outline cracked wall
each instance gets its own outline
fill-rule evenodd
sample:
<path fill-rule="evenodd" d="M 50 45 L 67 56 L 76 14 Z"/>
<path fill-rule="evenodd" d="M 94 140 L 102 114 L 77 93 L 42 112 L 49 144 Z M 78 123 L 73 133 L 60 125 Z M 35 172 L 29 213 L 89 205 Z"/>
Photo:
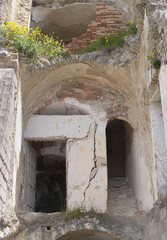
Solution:
<path fill-rule="evenodd" d="M 81 167 L 83 162 L 84 156 L 91 155 L 88 159 L 88 168 L 85 167 L 86 180 L 83 186 L 80 203 L 84 201 L 86 206 L 90 206 L 92 201 L 95 202 L 97 209 L 103 201 L 102 207 L 105 207 L 107 196 L 107 178 L 105 130 L 108 121 L 115 119 L 121 119 L 127 121 L 135 131 L 132 137 L 132 150 L 130 158 L 135 160 L 132 165 L 130 175 L 132 186 L 135 191 L 135 195 L 140 204 L 140 211 L 149 211 L 158 198 L 157 176 L 160 176 L 159 181 L 163 176 L 163 189 L 165 186 L 165 179 L 163 175 L 164 171 L 159 168 L 156 173 L 155 149 L 153 145 L 150 104 L 148 100 L 149 90 L 149 86 L 153 81 L 153 71 L 149 66 L 145 67 L 144 63 L 148 64 L 146 58 L 155 46 L 153 41 L 150 37 L 153 14 L 158 25 L 158 31 L 162 36 L 162 41 L 159 41 L 158 48 L 161 54 L 162 62 L 162 66 L 160 70 L 159 78 L 163 117 L 164 131 L 166 135 L 167 120 L 166 101 L 166 47 L 166 15 L 165 10 L 160 11 L 160 16 L 154 15 L 153 10 L 155 2 L 151 5 L 150 20 L 146 14 L 141 16 L 137 23 L 143 30 L 137 41 L 136 47 L 135 58 L 131 59 L 128 54 L 128 64 L 121 64 L 122 55 L 120 54 L 117 60 L 113 62 L 110 56 L 90 54 L 85 56 L 73 55 L 70 59 L 64 60 L 60 59 L 46 65 L 40 65 L 36 69 L 26 63 L 26 59 L 20 56 L 20 66 L 19 77 L 21 80 L 21 93 L 19 90 L 20 100 L 15 109 L 19 109 L 17 115 L 15 147 L 16 153 L 14 160 L 14 169 L 12 192 L 9 197 L 13 200 L 11 212 L 15 213 L 14 208 L 20 206 L 22 207 L 21 201 L 26 187 L 25 180 L 25 170 L 24 143 L 22 142 L 22 123 L 24 133 L 28 120 L 32 117 L 30 116 L 44 113 L 57 114 L 62 111 L 64 116 L 70 114 L 82 115 L 91 114 L 96 124 L 88 129 L 83 137 L 83 144 L 81 139 L 77 141 L 69 138 L 69 154 L 72 163 L 75 152 L 82 156 L 79 160 Z M 26 228 L 26 235 L 21 235 L 20 239 L 29 239 L 33 237 L 39 239 L 43 236 L 55 238 L 62 225 L 58 228 L 54 227 L 52 233 L 48 232 L 47 226 L 41 227 L 41 224 L 50 223 L 47 216 L 21 212 L 19 217 Z M 127 240 L 129 236 L 133 239 L 143 239 L 140 234 L 135 238 L 134 232 L 126 229 L 125 224 L 121 234 L 120 231 L 122 225 L 117 226 L 117 219 L 115 219 L 111 222 L 109 228 L 114 227 L 119 234 L 115 233 L 115 236 Z M 165 209 L 160 217 L 159 225 L 157 223 L 157 214 L 150 231 L 150 239 L 155 237 L 154 230 L 156 228 L 165 232 L 159 235 L 162 239 L 166 237 L 166 229 L 164 224 L 166 215 Z M 3 237 L 20 230 L 17 217 L 11 216 L 12 225 L 6 217 L 5 224 L 2 221 L 3 227 L 7 225 L 7 229 L 0 233 Z M 9 66 L 14 68 L 12 64 L 5 60 L 10 58 L 10 54 L 3 52 L 0 57 L 0 66 L 3 68 Z M 123 11 L 131 14 L 132 19 L 136 10 L 126 10 L 136 2 L 128 1 L 119 1 L 118 5 L 124 2 Z M 9 205 L 6 202 L 5 209 L 5 213 L 10 213 Z M 39 225 L 37 230 L 35 225 L 30 227 L 30 222 L 34 224 L 37 219 Z M 82 180 L 84 177 L 76 173 L 76 179 Z M 86 228 L 90 227 L 89 222 L 80 226 Z M 74 173 L 74 163 L 71 166 L 71 173 Z M 163 165 L 166 166 L 166 158 L 164 154 Z M 21 109 L 23 106 L 23 121 L 21 118 Z M 76 229 L 77 220 L 72 228 L 68 229 Z M 134 226 L 132 217 L 130 227 Z M 71 189 L 76 187 L 74 182 Z M 90 136 L 86 135 L 90 129 Z M 59 132 L 61 137 L 65 133 Z M 74 196 L 71 205 L 75 201 Z M 54 136 L 50 134 L 51 140 Z M 10 193 L 4 191 L 5 195 Z M 149 8 L 144 10 L 149 12 Z M 131 47 L 129 51 L 134 51 Z M 66 106 L 61 109 L 61 105 Z M 60 126 L 65 128 L 65 124 Z M 102 190 L 105 194 L 101 195 Z M 21 153 L 21 147 L 24 149 Z M 121 217 L 120 222 L 124 219 Z M 60 108 L 56 107 L 60 104 Z M 5 136 L 9 135 L 5 132 Z M 87 139 L 89 144 L 86 143 Z"/>
<path fill-rule="evenodd" d="M 107 176 L 106 171 L 107 167 L 105 163 L 105 151 L 100 151 L 101 159 L 103 158 L 104 166 L 99 161 L 99 156 L 96 155 L 96 144 L 100 145 L 101 143 L 101 148 L 105 148 L 105 140 L 103 144 L 100 134 L 99 139 L 96 135 L 97 129 L 97 125 L 94 121 L 93 117 L 88 115 L 83 115 L 51 116 L 37 115 L 30 118 L 28 122 L 24 136 L 25 139 L 31 141 L 52 141 L 56 139 L 67 139 L 66 159 L 67 171 L 67 207 L 72 209 L 72 208 L 80 206 L 85 207 L 88 211 L 92 208 L 99 209 L 104 212 L 106 210 L 107 188 Z M 33 199 L 31 196 L 30 191 L 26 188 L 26 193 L 25 199 Z M 105 128 L 103 128 L 102 136 L 105 136 Z M 27 172 L 27 182 L 30 177 Z M 103 202 L 100 197 L 103 196 Z"/>

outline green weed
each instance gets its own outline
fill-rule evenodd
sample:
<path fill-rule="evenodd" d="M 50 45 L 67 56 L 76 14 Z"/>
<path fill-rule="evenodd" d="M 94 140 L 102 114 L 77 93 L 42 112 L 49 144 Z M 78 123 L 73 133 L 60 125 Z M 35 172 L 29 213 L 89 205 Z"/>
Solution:
<path fill-rule="evenodd" d="M 158 58 L 158 53 L 157 53 L 156 49 L 152 52 L 154 53 L 148 56 L 147 57 L 148 60 L 150 61 L 151 65 L 155 70 L 159 70 L 161 66 L 161 61 L 159 57 Z"/>
<path fill-rule="evenodd" d="M 102 215 L 102 211 L 94 209 L 95 208 L 91 208 L 89 211 L 85 211 L 87 210 L 83 207 L 77 206 L 77 207 L 72 208 L 74 209 L 68 209 L 64 212 L 63 210 L 63 214 L 65 214 L 65 221 L 68 222 L 73 219 L 79 219 L 85 217 L 86 215 L 90 215 L 90 214 L 94 216 L 96 215 L 100 216 L 98 215 Z"/>
<path fill-rule="evenodd" d="M 76 54 L 80 54 L 88 52 L 92 52 L 98 50 L 111 47 L 123 47 L 123 46 L 125 42 L 124 38 L 126 35 L 135 34 L 136 34 L 138 30 L 136 25 L 135 23 L 131 24 L 132 23 L 128 22 L 129 28 L 126 30 L 119 31 L 118 33 L 117 33 L 113 31 L 112 32 L 111 34 L 107 33 L 103 34 L 100 34 L 98 38 L 90 44 L 84 49 L 80 50 L 81 49 L 78 49 L 74 51 Z"/>

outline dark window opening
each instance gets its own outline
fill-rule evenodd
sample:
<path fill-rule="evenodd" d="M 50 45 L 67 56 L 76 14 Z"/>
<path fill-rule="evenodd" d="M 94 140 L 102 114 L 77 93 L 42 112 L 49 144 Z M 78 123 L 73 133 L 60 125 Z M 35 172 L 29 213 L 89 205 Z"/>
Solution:
<path fill-rule="evenodd" d="M 47 213 L 58 212 L 62 211 L 65 207 L 66 203 L 65 204 L 66 194 L 66 165 L 65 152 L 66 142 L 61 140 L 53 142 L 34 142 L 33 145 L 37 152 L 37 157 L 36 178 L 36 182 L 35 205 L 35 212 L 40 212 Z"/>

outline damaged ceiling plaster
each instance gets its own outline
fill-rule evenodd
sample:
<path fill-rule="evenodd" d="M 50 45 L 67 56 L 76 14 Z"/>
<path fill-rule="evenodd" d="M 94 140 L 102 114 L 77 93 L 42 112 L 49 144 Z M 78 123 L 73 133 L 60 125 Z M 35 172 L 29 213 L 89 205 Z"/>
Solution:
<path fill-rule="evenodd" d="M 96 16 L 96 6 L 95 4 L 85 3 L 84 4 L 80 3 L 76 3 L 74 4 L 65 6 L 57 9 L 53 8 L 33 7 L 32 10 L 32 16 L 31 27 L 34 28 L 38 27 L 42 30 L 43 34 L 45 34 L 52 35 L 53 32 L 57 34 L 53 34 L 55 39 L 57 36 L 62 40 L 66 42 L 71 41 L 73 37 L 75 37 L 79 36 L 85 32 L 86 32 L 88 24 L 93 20 L 95 20 Z"/>

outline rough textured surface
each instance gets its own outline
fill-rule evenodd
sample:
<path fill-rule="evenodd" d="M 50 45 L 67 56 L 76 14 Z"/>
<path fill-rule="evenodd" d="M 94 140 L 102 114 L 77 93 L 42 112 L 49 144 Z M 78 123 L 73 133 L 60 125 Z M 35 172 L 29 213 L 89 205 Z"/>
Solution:
<path fill-rule="evenodd" d="M 108 212 L 109 212 L 115 215 L 128 216 L 133 216 L 138 213 L 139 210 L 138 209 L 136 200 L 133 192 L 132 189 L 129 189 L 128 185 L 125 178 L 115 178 L 113 179 L 109 179 L 108 188 Z"/>
<path fill-rule="evenodd" d="M 9 191 L 3 191 L 1 195 L 8 195 L 8 202 L 2 203 L 1 238 L 6 238 L 26 240 L 33 239 L 57 239 L 74 230 L 92 229 L 109 233 L 113 239 L 129 240 L 138 239 L 151 240 L 155 239 L 166 240 L 166 200 L 163 201 L 166 189 L 166 158 L 160 148 L 157 143 L 159 137 L 164 137 L 161 133 L 157 132 L 159 119 L 155 107 L 151 109 L 150 104 L 161 100 L 164 125 L 164 130 L 166 126 L 166 53 L 165 49 L 166 43 L 166 2 L 162 1 L 151 0 L 135 5 L 138 1 L 123 0 L 115 1 L 100 1 L 113 8 L 117 8 L 120 13 L 134 21 L 136 17 L 139 29 L 138 36 L 132 36 L 125 38 L 126 43 L 123 49 L 111 49 L 111 52 L 102 51 L 81 55 L 73 55 L 68 59 L 58 58 L 50 62 L 39 64 L 35 67 L 29 64 L 23 56 L 19 55 L 19 70 L 17 55 L 3 50 L 0 55 L 0 68 L 12 68 L 12 72 L 16 74 L 17 78 L 16 85 L 11 78 L 6 77 L 4 86 L 8 88 L 8 83 L 11 82 L 12 95 L 3 97 L 1 108 L 10 105 L 12 115 L 8 110 L 6 124 L 10 126 L 12 133 L 5 129 L 1 135 L 8 147 L 5 154 L 10 155 L 10 150 L 14 152 L 13 157 L 7 155 L 4 162 L 0 161 L 4 173 L 1 180 L 8 177 L 7 184 L 3 182 L 3 188 L 8 185 Z M 50 115 L 70 115 L 91 115 L 95 122 L 90 128 L 90 133 L 83 142 L 73 139 L 68 139 L 67 174 L 68 178 L 67 189 L 69 205 L 74 206 L 76 200 L 73 191 L 80 192 L 77 196 L 89 207 L 95 201 L 97 209 L 102 204 L 101 210 L 105 211 L 107 196 L 107 166 L 106 143 L 106 125 L 114 119 L 123 120 L 131 126 L 131 130 L 127 131 L 126 137 L 127 141 L 127 168 L 126 176 L 130 190 L 133 189 L 138 205 L 138 211 L 133 211 L 133 217 L 122 216 L 125 212 L 118 216 L 106 214 L 101 218 L 90 215 L 84 219 L 74 220 L 68 223 L 64 223 L 64 216 L 59 213 L 47 214 L 29 212 L 34 210 L 34 191 L 33 187 L 36 171 L 35 166 L 28 160 L 35 159 L 30 148 L 27 155 L 28 148 L 23 136 L 29 119 L 35 114 L 40 116 L 44 113 Z M 21 17 L 23 24 L 28 24 L 28 15 L 25 8 L 25 4 L 29 5 L 29 1 L 12 1 L 12 9 L 9 4 L 7 12 L 11 13 L 11 19 L 17 20 Z M 156 47 L 162 62 L 160 73 L 153 70 L 147 60 L 147 56 L 153 52 Z M 38 3 L 51 8 L 74 4 L 79 1 L 59 1 L 35 2 Z M 9 163 L 12 174 L 8 175 L 3 167 Z M 134 210 L 135 200 L 131 198 L 132 202 L 127 208 Z M 159 160 L 155 154 L 159 154 L 164 167 L 159 166 Z M 148 216 L 140 215 L 143 211 L 149 212 Z M 14 86 L 17 86 L 17 91 L 14 97 Z M 9 98 L 9 104 L 5 102 L 4 97 Z M 94 5 L 95 1 L 85 1 Z M 44 150 L 52 153 L 52 148 Z M 4 9 L 7 5 L 3 4 L 0 9 Z M 84 170 L 86 178 L 81 174 Z M 78 178 L 83 184 L 78 184 Z M 22 14 L 18 14 L 21 7 Z M 105 190 L 102 195 L 100 189 Z M 18 215 L 15 217 L 15 208 Z M 76 172 L 77 163 L 79 166 Z M 26 208 L 30 211 L 25 212 Z"/>
<path fill-rule="evenodd" d="M 53 214 L 52 216 L 49 214 L 40 214 L 35 213 L 31 214 L 25 214 L 27 220 L 26 223 L 28 226 L 28 228 L 15 237 L 13 237 L 13 240 L 35 240 L 41 239 L 42 236 L 45 239 L 58 239 L 68 233 L 75 231 L 83 230 L 85 229 L 92 230 L 103 233 L 108 233 L 110 238 L 114 240 L 118 239 L 125 240 L 138 240 L 142 239 L 145 227 L 145 219 L 144 221 L 145 216 L 138 216 L 133 218 L 127 217 L 122 217 L 110 215 L 104 214 L 106 215 L 100 215 L 98 216 L 89 214 L 84 218 L 70 220 L 68 223 L 63 220 L 65 219 L 64 215 L 58 214 Z"/>
<path fill-rule="evenodd" d="M 93 118 L 90 116 L 44 116 L 46 115 L 39 116 L 37 115 L 30 118 L 24 135 L 24 139 L 31 140 L 44 140 L 48 139 L 49 142 L 49 140 L 68 138 L 77 138 L 77 139 L 86 137 L 88 135 L 90 126 L 93 122 Z"/>
<path fill-rule="evenodd" d="M 41 29 L 44 34 L 52 35 L 53 31 L 54 32 L 53 36 L 56 38 L 57 36 L 64 41 L 70 41 L 73 37 L 77 37 L 85 32 L 89 23 L 96 18 L 96 6 L 93 4 L 77 4 L 77 3 L 74 5 L 68 5 L 64 7 L 56 9 L 51 8 L 35 7 L 32 8 L 32 16 L 31 27 L 36 28 L 37 26 Z"/>
<path fill-rule="evenodd" d="M 23 23 L 21 24 L 28 27 L 30 24 L 30 20 L 31 4 L 31 0 L 23 0 L 19 1 L 13 0 L 2 0 L 0 3 L 0 24 L 3 24 L 5 19 L 6 19 L 9 21 L 14 21 L 18 23 Z"/>
<path fill-rule="evenodd" d="M 157 202 L 157 203 L 153 209 L 151 210 L 147 216 L 147 226 L 146 235 L 144 239 L 145 240 L 155 240 L 153 239 L 163 240 L 167 239 L 167 199 L 165 199 L 165 200 L 161 202 Z"/>
<path fill-rule="evenodd" d="M 100 2 L 96 4 L 96 20 L 93 21 L 88 25 L 86 33 L 83 34 L 76 38 L 73 38 L 71 43 L 69 45 L 70 50 L 80 49 L 84 49 L 87 45 L 91 43 L 91 41 L 95 41 L 100 35 L 101 34 L 105 35 L 105 33 L 112 34 L 112 32 L 116 33 L 127 28 L 127 23 L 126 25 L 127 20 L 118 10 L 118 9 L 105 4 L 106 3 L 100 3 Z"/>
<path fill-rule="evenodd" d="M 8 68 L 4 69 L 0 68 L 0 92 L 1 97 L 0 120 L 0 216 L 1 220 L 0 225 L 0 237 L 3 237 L 3 232 L 8 232 L 8 228 L 11 227 L 14 231 L 16 225 L 12 226 L 12 219 L 17 222 L 17 219 L 15 215 L 14 208 L 14 202 L 11 200 L 14 200 L 13 191 L 14 191 L 13 187 L 14 181 L 13 183 L 14 170 L 15 168 L 13 158 L 14 160 L 14 154 L 15 142 L 14 144 L 15 137 L 15 133 L 14 135 L 15 130 L 16 112 L 15 106 L 17 106 L 18 96 L 17 92 L 18 88 L 18 84 L 16 76 L 14 69 L 10 69 Z"/>

